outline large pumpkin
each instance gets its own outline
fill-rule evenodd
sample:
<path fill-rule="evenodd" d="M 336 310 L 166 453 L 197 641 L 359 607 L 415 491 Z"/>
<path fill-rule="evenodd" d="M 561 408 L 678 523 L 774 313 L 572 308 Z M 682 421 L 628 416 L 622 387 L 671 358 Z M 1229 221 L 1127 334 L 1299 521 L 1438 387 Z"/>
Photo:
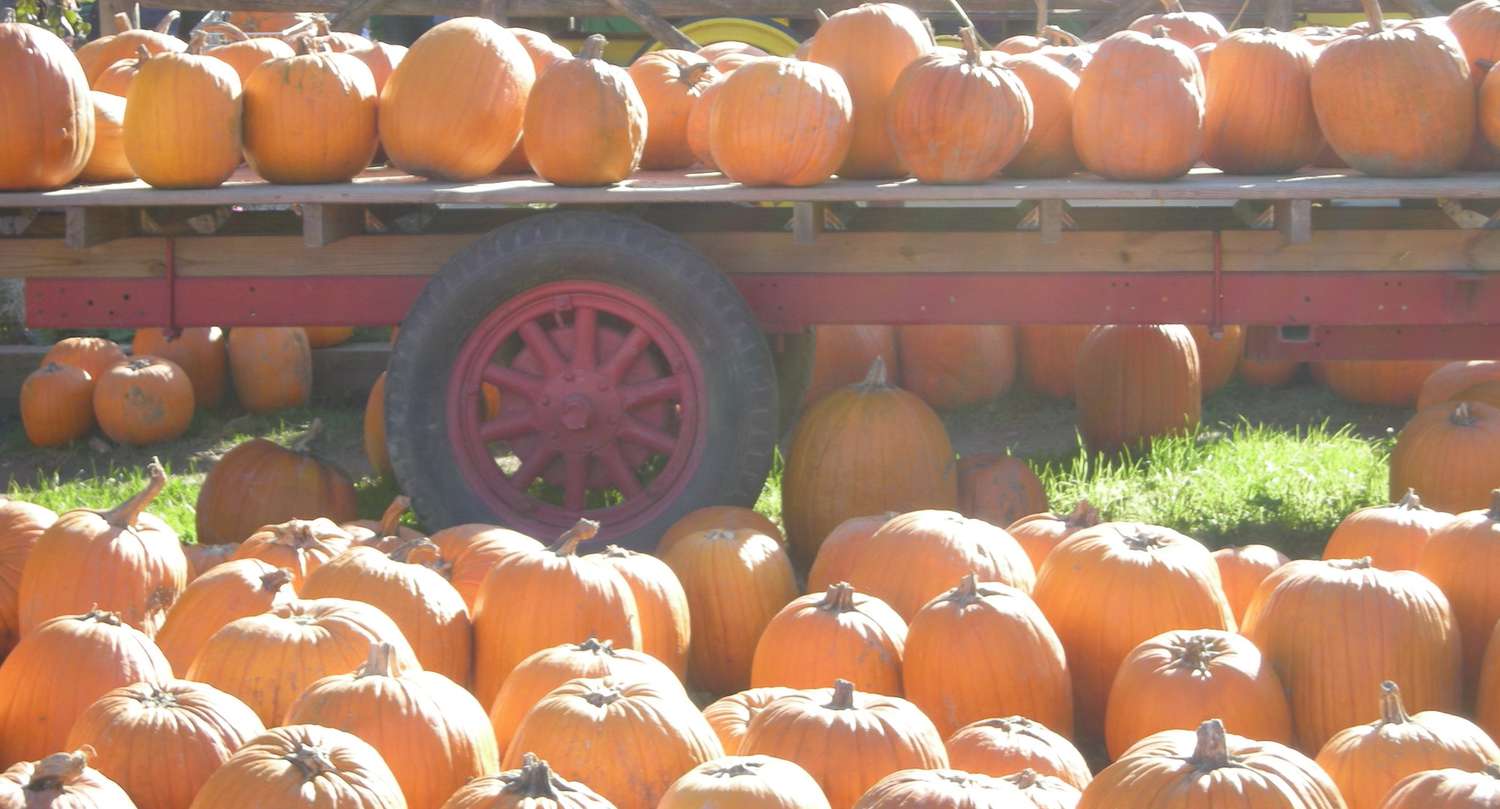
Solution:
<path fill-rule="evenodd" d="M 471 615 L 475 615 L 480 588 L 489 571 L 503 558 L 519 551 L 541 551 L 545 546 L 537 540 L 515 531 L 485 524 L 462 524 L 438 531 L 429 537 L 438 546 L 447 565 L 449 580 L 463 597 Z"/>
<path fill-rule="evenodd" d="M 714 81 L 717 71 L 709 60 L 702 56 L 688 51 L 667 49 L 643 54 L 629 67 L 629 75 L 643 102 L 649 121 L 649 127 L 640 164 L 645 170 L 685 169 L 696 161 L 687 141 L 687 124 L 692 108 L 708 85 Z"/>
<path fill-rule="evenodd" d="M 824 65 L 788 59 L 768 58 L 754 61 L 734 71 L 706 95 L 702 103 L 708 104 L 708 134 L 711 162 L 731 180 L 752 186 L 811 186 L 827 181 L 847 158 L 855 131 L 850 90 L 837 71 Z"/>
<path fill-rule="evenodd" d="M 1211 555 L 1200 543 L 1170 529 L 1134 523 L 1109 522 L 1078 532 L 1054 549 L 1043 564 L 1033 595 L 1066 649 L 1068 663 L 1073 672 L 1075 719 L 1081 733 L 1096 737 L 1104 727 L 1108 692 L 1122 663 L 1138 644 L 1163 632 L 1178 629 L 1231 630 L 1236 626 Z"/>
<path fill-rule="evenodd" d="M 1108 37 L 1098 47 L 1091 61 L 1082 70 L 1073 101 L 1073 139 L 1080 159 L 1087 169 L 1113 180 L 1164 181 L 1186 174 L 1201 156 L 1205 107 L 1203 77 L 1197 58 L 1188 47 L 1168 38 L 1127 30 Z M 1149 108 L 1151 115 L 1140 114 Z"/>
<path fill-rule="evenodd" d="M 1500 485 L 1500 408 L 1477 402 L 1439 403 L 1420 411 L 1404 425 L 1398 437 L 1390 458 L 1390 489 L 1393 500 L 1409 489 L 1420 491 L 1428 507 L 1452 513 L 1484 508 L 1490 501 L 1490 491 Z"/>
<path fill-rule="evenodd" d="M 367 661 L 351 673 L 332 675 L 312 683 L 288 709 L 284 724 L 320 725 L 349 732 L 373 746 L 390 767 L 410 809 L 438 809 L 450 795 L 469 780 L 498 772 L 499 759 L 494 734 L 479 703 L 464 688 L 437 672 L 403 667 L 392 644 L 372 643 Z"/>
<path fill-rule="evenodd" d="M 336 523 L 348 522 L 356 516 L 355 494 L 352 483 L 342 471 L 310 454 L 308 448 L 321 431 L 321 422 L 315 421 L 311 429 L 287 449 L 265 438 L 250 439 L 222 456 L 207 473 L 196 503 L 197 541 L 213 544 L 240 542 L 262 527 L 298 518 L 310 520 L 323 517 Z"/>
<path fill-rule="evenodd" d="M 176 671 L 185 673 L 201 647 L 212 635 L 229 622 L 245 617 L 262 614 L 296 597 L 291 572 L 258 559 L 230 559 L 208 571 L 190 583 L 168 613 L 154 640 Z"/>
<path fill-rule="evenodd" d="M 1042 564 L 1054 548 L 1077 532 L 1096 526 L 1102 521 L 1100 514 L 1087 500 L 1080 500 L 1071 511 L 1065 514 L 1054 512 L 1037 513 L 1024 516 L 1010 523 L 1006 530 L 1024 549 L 1036 570 L 1040 571 Z"/>
<path fill-rule="evenodd" d="M 97 751 L 89 764 L 123 788 L 138 809 L 186 809 L 207 778 L 249 740 L 264 732 L 264 725 L 244 703 L 205 684 L 182 680 L 170 680 L 158 683 L 138 682 L 110 691 L 91 705 L 72 726 L 64 749 L 76 749 L 87 745 Z"/>
<path fill-rule="evenodd" d="M 656 809 L 703 809 L 707 807 L 755 807 L 759 809 L 829 809 L 829 804 L 817 782 L 801 767 L 791 762 L 767 756 L 729 756 L 699 765 L 678 779 L 663 796 Z"/>
<path fill-rule="evenodd" d="M 769 621 L 756 645 L 751 674 L 751 687 L 813 688 L 838 678 L 861 682 L 868 692 L 903 696 L 902 661 L 907 633 L 906 622 L 880 599 L 858 592 L 848 583 L 840 583 L 793 600 Z"/>
<path fill-rule="evenodd" d="M 973 573 L 964 576 L 957 587 L 932 600 L 913 617 L 907 639 L 908 663 L 904 666 L 906 697 L 924 711 L 945 738 L 971 722 L 991 717 L 1022 715 L 1069 735 L 1073 726 L 1073 692 L 1062 644 L 1039 609 L 1025 593 L 1000 583 L 980 583 Z"/>
<path fill-rule="evenodd" d="M 79 508 L 65 513 L 39 536 L 21 577 L 19 591 L 21 631 L 23 635 L 52 618 L 98 609 L 116 612 L 124 621 L 151 636 L 156 633 L 170 608 L 186 586 L 187 566 L 176 535 L 164 523 L 144 511 L 168 483 L 166 473 L 154 460 L 148 467 L 148 486 L 119 506 L 106 512 Z"/>
<path fill-rule="evenodd" d="M 539 77 L 554 64 L 574 58 L 572 52 L 555 42 L 547 34 L 520 28 L 510 28 L 510 32 L 515 35 L 532 60 L 535 75 Z M 504 174 L 528 173 L 532 170 L 525 151 L 524 131 L 521 139 L 501 164 L 497 171 Z"/>
<path fill-rule="evenodd" d="M 635 600 L 640 619 L 642 634 L 642 651 L 662 662 L 680 679 L 685 678 L 691 634 L 691 620 L 686 592 L 672 569 L 658 557 L 610 545 L 598 556 L 599 560 L 613 568 L 627 583 Z"/>
<path fill-rule="evenodd" d="M 732 531 L 742 529 L 749 529 L 773 539 L 780 545 L 785 545 L 785 537 L 777 524 L 768 517 L 750 508 L 734 506 L 709 506 L 691 512 L 679 519 L 664 533 L 655 550 L 657 557 L 665 558 L 679 541 L 690 535 L 713 529 Z"/>
<path fill-rule="evenodd" d="M 1075 372 L 1075 395 L 1080 433 L 1092 451 L 1113 450 L 1143 442 L 1153 437 L 1196 429 L 1201 415 L 1201 378 L 1197 350 L 1189 331 L 1181 325 L 1111 325 L 1094 328 L 1080 349 Z"/>
<path fill-rule="evenodd" d="M 9 651 L 20 637 L 19 586 L 23 570 L 34 549 L 37 540 L 49 526 L 56 522 L 58 516 L 49 509 L 26 502 L 0 497 L 0 661 Z"/>
<path fill-rule="evenodd" d="M 95 383 L 93 397 L 95 415 L 102 432 L 113 441 L 125 445 L 140 446 L 174 440 L 182 436 L 190 426 L 195 407 L 192 385 L 184 371 L 172 361 L 150 356 L 138 356 L 109 368 Z"/>
<path fill-rule="evenodd" d="M 1462 652 L 1457 622 L 1446 598 L 1437 587 L 1416 573 L 1383 571 L 1370 566 L 1368 560 L 1300 561 L 1286 565 L 1263 582 L 1247 611 L 1242 631 L 1276 668 L 1289 697 L 1299 749 L 1314 753 L 1334 734 L 1365 719 L 1385 679 L 1401 683 L 1409 703 L 1421 710 L 1455 711 L 1459 707 Z"/>
<path fill-rule="evenodd" d="M 806 57 L 809 61 L 833 67 L 847 84 L 854 110 L 851 146 L 837 173 L 846 178 L 886 178 L 903 176 L 904 171 L 888 130 L 890 96 L 901 74 L 911 63 L 933 50 L 933 38 L 912 9 L 893 3 L 867 3 L 832 15 L 820 28 Z"/>
<path fill-rule="evenodd" d="M 60 446 L 88 435 L 95 425 L 93 402 L 94 381 L 80 368 L 48 362 L 27 376 L 22 384 L 19 396 L 19 408 L 26 437 L 34 446 L 45 447 Z"/>
<path fill-rule="evenodd" d="M 977 721 L 960 729 L 947 740 L 946 746 L 951 766 L 961 770 L 998 776 L 1005 776 L 1030 770 L 1060 779 L 1079 789 L 1085 788 L 1092 778 L 1088 763 L 1069 740 L 1039 723 L 1025 717 L 1011 716 Z"/>
<path fill-rule="evenodd" d="M 1046 512 L 1048 504 L 1042 482 L 1026 461 L 1011 455 L 983 453 L 961 457 L 958 464 L 959 486 L 959 512 L 967 516 L 982 520 L 996 526 L 1007 526 L 1029 515 Z"/>
<path fill-rule="evenodd" d="M 136 330 L 132 344 L 134 354 L 155 356 L 173 362 L 185 372 L 192 386 L 195 405 L 200 408 L 217 408 L 222 401 L 226 388 L 228 369 L 228 357 L 224 331 L 217 327 L 183 329 L 175 332 L 159 328 L 144 328 Z"/>
<path fill-rule="evenodd" d="M 125 155 L 123 143 L 123 130 L 126 102 L 125 97 L 91 90 L 95 135 L 94 147 L 77 179 L 80 183 L 115 183 L 133 180 L 136 176 Z"/>
<path fill-rule="evenodd" d="M 566 779 L 552 770 L 549 764 L 528 753 L 523 758 L 519 767 L 500 773 L 472 780 L 459 789 L 442 805 L 442 809 L 617 809 L 614 805 L 584 784 Z"/>
<path fill-rule="evenodd" d="M 1496 589 L 1496 563 L 1500 561 L 1500 492 L 1493 494 L 1490 508 L 1461 513 L 1431 534 L 1414 569 L 1440 588 L 1452 608 L 1463 641 L 1464 655 L 1464 683 L 1475 683 L 1493 628 L 1500 619 L 1500 593 Z"/>
<path fill-rule="evenodd" d="M 530 56 L 514 35 L 487 18 L 465 17 L 442 22 L 419 37 L 393 72 L 381 93 L 378 116 L 380 141 L 392 163 L 403 170 L 421 176 L 458 181 L 479 179 L 495 170 L 519 142 L 528 98 L 537 75 Z M 455 96 L 454 76 L 466 77 L 461 99 Z"/>
<path fill-rule="evenodd" d="M 1022 372 L 1027 383 L 1036 391 L 1057 398 L 1072 398 L 1074 391 L 1077 359 L 1082 346 L 1094 327 L 1089 325 L 1047 325 L 1031 324 L 1019 326 L 1019 349 Z"/>
<path fill-rule="evenodd" d="M 589 37 L 577 58 L 554 64 L 538 80 L 526 109 L 524 130 L 532 136 L 526 153 L 534 171 L 541 179 L 563 186 L 596 186 L 617 183 L 631 176 L 639 168 L 647 137 L 647 107 L 628 72 L 602 60 L 606 39 L 598 33 Z"/>
<path fill-rule="evenodd" d="M 1398 783 L 1387 797 L 1381 809 L 1485 809 L 1500 804 L 1500 765 L 1489 763 L 1479 772 L 1450 769 L 1431 770 L 1412 775 Z"/>
<path fill-rule="evenodd" d="M 903 326 L 898 329 L 898 342 L 902 358 L 903 386 L 938 410 L 950 410 L 985 402 L 1003 395 L 1014 381 L 1016 370 L 1016 354 L 1013 330 L 1008 326 L 924 325 L 920 326 Z"/>
<path fill-rule="evenodd" d="M 207 780 L 190 809 L 256 809 L 267 806 L 307 806 L 330 809 L 405 809 L 408 805 L 393 774 L 375 748 L 353 735 L 340 730 L 312 725 L 276 727 L 251 740 Z"/>
<path fill-rule="evenodd" d="M 896 772 L 882 779 L 869 789 L 854 805 L 855 809 L 902 809 L 919 805 L 927 809 L 1004 809 L 1021 806 L 1029 802 L 1018 788 L 1002 779 L 949 769 L 909 769 Z"/>
<path fill-rule="evenodd" d="M 123 148 L 132 168 L 141 179 L 158 188 L 203 188 L 219 186 L 232 175 L 242 159 L 242 114 L 241 83 L 232 66 L 207 56 L 170 52 L 147 57 L 128 89 Z"/>
<path fill-rule="evenodd" d="M 284 184 L 332 183 L 348 181 L 369 166 L 377 145 L 377 91 L 371 71 L 363 62 L 349 54 L 316 52 L 269 62 L 256 69 L 244 83 L 244 135 L 246 156 L 250 166 L 268 182 Z"/>
<path fill-rule="evenodd" d="M 880 514 L 852 517 L 839 524 L 827 537 L 819 548 L 807 576 L 807 590 L 814 592 L 821 591 L 832 585 L 848 579 L 849 573 L 863 554 L 863 550 L 870 539 L 885 523 L 899 515 L 893 511 Z"/>
<path fill-rule="evenodd" d="M 195 41 L 200 32 L 218 34 L 226 40 L 225 44 L 201 51 L 206 55 L 224 62 L 234 69 L 244 88 L 251 75 L 260 65 L 275 60 L 294 58 L 296 51 L 285 41 L 276 37 L 251 37 L 232 23 L 224 22 L 201 26 L 195 33 Z"/>
<path fill-rule="evenodd" d="M 882 358 L 892 379 L 900 379 L 898 352 L 895 327 L 884 325 L 826 325 L 813 328 L 814 348 L 809 382 L 803 401 L 805 405 L 811 405 L 837 389 L 862 380 L 876 356 Z"/>
<path fill-rule="evenodd" d="M 87 77 L 68 47 L 57 36 L 37 26 L 15 22 L 12 16 L 0 19 L 0 73 L 7 75 L 5 96 L 0 97 L 0 118 L 12 123 L 0 128 L 0 191 L 56 189 L 71 183 L 82 171 L 95 144 L 95 122 Z"/>
<path fill-rule="evenodd" d="M 1155 34 L 1158 28 L 1165 28 L 1167 36 L 1192 49 L 1205 44 L 1220 43 L 1229 36 L 1222 22 L 1209 13 L 1185 11 L 1179 0 L 1163 0 L 1164 13 L 1145 15 L 1132 22 L 1128 29 L 1150 35 Z"/>
<path fill-rule="evenodd" d="M 350 547 L 349 535 L 330 521 L 322 518 L 313 520 L 294 519 L 280 524 L 263 526 L 237 545 L 231 558 L 261 560 L 288 572 L 292 590 L 300 590 L 307 577 L 320 567 L 345 553 Z"/>
<path fill-rule="evenodd" d="M 740 748 L 739 755 L 767 755 L 791 761 L 805 768 L 821 786 L 832 809 L 851 809 L 862 794 L 881 779 L 899 770 L 940 768 L 948 766 L 948 758 L 936 729 L 917 707 L 903 699 L 858 692 L 850 681 L 838 680 L 833 688 L 799 692 L 775 701 L 752 720 Z"/>
<path fill-rule="evenodd" d="M 95 751 L 87 748 L 69 753 L 54 753 L 38 761 L 21 761 L 0 772 L 0 806 L 8 809 L 134 809 L 131 799 L 120 787 L 88 764 Z"/>
<path fill-rule="evenodd" d="M 61 748 L 75 720 L 100 697 L 115 688 L 138 682 L 162 683 L 172 679 L 172 668 L 153 643 L 141 632 L 125 624 L 116 613 L 91 610 L 85 614 L 56 617 L 26 635 L 0 664 L 0 762 L 32 761 Z"/>
<path fill-rule="evenodd" d="M 1213 50 L 1213 71 L 1207 71 L 1204 153 L 1205 162 L 1232 174 L 1275 174 L 1291 172 L 1311 163 L 1324 145 L 1311 96 L 1311 72 L 1318 53 L 1308 41 L 1296 34 L 1269 29 L 1240 29 L 1220 40 Z"/>
<path fill-rule="evenodd" d="M 1415 490 L 1410 489 L 1399 501 L 1391 505 L 1366 507 L 1353 512 L 1337 526 L 1324 549 L 1323 558 L 1329 559 L 1369 557 L 1374 566 L 1389 570 L 1417 570 L 1427 543 L 1434 534 L 1453 522 L 1455 515 L 1426 508 Z"/>
<path fill-rule="evenodd" d="M 1073 102 L 1079 79 L 1077 71 L 1045 53 L 1037 52 L 1007 58 L 1001 64 L 1020 79 L 1032 104 L 1032 126 L 1021 149 L 1002 170 L 1006 175 L 1016 177 L 1060 177 L 1075 173 L 1080 164 L 1073 141 Z M 1023 347 L 1028 333 L 1039 333 L 1051 330 L 1078 330 L 1076 326 L 1025 325 L 1021 327 Z M 1082 61 L 1068 56 L 1067 63 L 1081 68 Z M 1071 389 L 1071 363 L 1065 374 Z"/>
<path fill-rule="evenodd" d="M 1417 401 L 1425 379 L 1439 367 L 1440 363 L 1422 360 L 1346 360 L 1321 362 L 1314 365 L 1324 383 L 1340 397 L 1359 403 L 1399 407 L 1411 407 Z"/>
<path fill-rule="evenodd" d="M 54 363 L 76 367 L 88 373 L 91 379 L 98 380 L 111 366 L 126 360 L 126 355 L 119 345 L 107 339 L 94 337 L 72 337 L 58 341 L 44 355 L 39 365 Z"/>
<path fill-rule="evenodd" d="M 619 807 L 655 807 L 674 781 L 697 766 L 725 755 L 715 734 L 680 688 L 647 683 L 581 678 L 557 687 L 528 713 L 517 730 L 503 762 L 507 770 L 521 765 L 528 751 L 566 772 L 587 772 L 590 787 Z"/>
<path fill-rule="evenodd" d="M 1227 598 L 1237 621 L 1242 622 L 1246 611 L 1261 582 L 1273 572 L 1289 562 L 1288 557 L 1277 549 L 1264 545 L 1256 544 L 1219 549 L 1213 554 Z"/>
<path fill-rule="evenodd" d="M 236 327 L 231 330 L 227 341 L 229 362 L 236 396 L 240 404 L 253 413 L 263 413 L 305 405 L 310 398 L 312 385 L 312 369 L 311 350 L 304 330 L 298 327 Z"/>
<path fill-rule="evenodd" d="M 1500 380 L 1500 361 L 1477 361 L 1453 362 L 1442 365 L 1425 376 L 1421 383 L 1416 404 L 1417 410 L 1422 410 L 1431 405 L 1456 399 L 1463 392 L 1483 383 Z"/>
<path fill-rule="evenodd" d="M 664 560 L 676 574 L 687 596 L 693 642 L 689 650 L 688 681 L 697 688 L 717 695 L 739 691 L 749 686 L 757 641 L 772 618 L 798 595 L 794 571 L 784 549 L 771 538 L 752 529 L 726 530 L 712 529 L 685 536 L 667 553 Z"/>

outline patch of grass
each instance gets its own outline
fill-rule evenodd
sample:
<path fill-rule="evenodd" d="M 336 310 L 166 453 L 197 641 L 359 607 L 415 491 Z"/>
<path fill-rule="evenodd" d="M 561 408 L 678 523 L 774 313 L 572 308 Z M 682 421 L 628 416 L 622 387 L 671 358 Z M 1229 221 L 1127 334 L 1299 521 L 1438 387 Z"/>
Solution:
<path fill-rule="evenodd" d="M 755 511 L 769 518 L 778 525 L 783 525 L 782 518 L 782 480 L 784 473 L 784 461 L 779 447 L 774 452 L 771 471 L 754 507 Z"/>
<path fill-rule="evenodd" d="M 80 508 L 107 510 L 120 504 L 146 487 L 147 477 L 144 467 L 107 467 L 96 471 L 93 476 L 64 480 L 54 473 L 50 479 L 39 480 L 35 486 L 13 486 L 6 496 L 38 504 L 59 513 Z M 181 538 L 188 539 L 195 535 L 195 505 L 203 476 L 192 464 L 185 470 L 168 469 L 169 483 L 148 509 L 150 513 L 164 520 Z"/>

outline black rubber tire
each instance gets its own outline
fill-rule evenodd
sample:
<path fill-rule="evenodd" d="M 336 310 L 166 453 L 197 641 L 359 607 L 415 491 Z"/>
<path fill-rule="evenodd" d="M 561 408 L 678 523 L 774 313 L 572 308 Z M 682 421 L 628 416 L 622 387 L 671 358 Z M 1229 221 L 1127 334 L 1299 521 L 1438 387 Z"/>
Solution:
<path fill-rule="evenodd" d="M 684 240 L 651 224 L 612 214 L 570 211 L 539 214 L 492 231 L 452 257 L 425 287 L 404 320 L 390 365 L 386 394 L 387 440 L 396 478 L 428 530 L 469 522 L 505 524 L 506 515 L 493 513 L 468 487 L 450 445 L 444 397 L 456 359 L 468 335 L 502 302 L 541 284 L 573 279 L 611 283 L 648 299 L 685 334 L 703 369 L 707 393 L 705 446 L 700 463 L 678 499 L 651 521 L 626 535 L 613 534 L 606 522 L 600 535 L 612 542 L 636 548 L 653 548 L 665 530 L 687 512 L 709 505 L 754 505 L 770 469 L 777 428 L 777 383 L 766 339 L 737 290 L 705 257 Z"/>

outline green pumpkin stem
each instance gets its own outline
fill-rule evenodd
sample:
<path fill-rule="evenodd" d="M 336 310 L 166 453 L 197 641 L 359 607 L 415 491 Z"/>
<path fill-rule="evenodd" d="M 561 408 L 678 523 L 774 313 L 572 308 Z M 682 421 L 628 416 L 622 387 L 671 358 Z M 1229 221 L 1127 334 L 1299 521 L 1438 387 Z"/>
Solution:
<path fill-rule="evenodd" d="M 1399 687 L 1395 682 L 1387 680 L 1381 683 L 1381 721 L 1385 724 L 1404 724 L 1410 721 L 1410 717 L 1405 708 L 1402 700 Z"/>
<path fill-rule="evenodd" d="M 1227 746 L 1227 735 L 1222 721 L 1218 719 L 1209 719 L 1197 727 L 1197 742 L 1192 758 L 1193 764 L 1201 770 L 1212 770 L 1228 766 L 1231 762 Z"/>
<path fill-rule="evenodd" d="M 592 60 L 602 59 L 608 42 L 604 36 L 599 34 L 593 34 L 588 36 L 577 58 L 581 59 Z"/>
<path fill-rule="evenodd" d="M 559 538 L 549 549 L 559 556 L 571 556 L 576 555 L 579 544 L 593 539 L 597 534 L 600 524 L 596 521 L 580 518 L 575 525 L 562 534 Z"/>
<path fill-rule="evenodd" d="M 39 761 L 29 782 L 23 788 L 30 792 L 55 792 L 73 783 L 83 776 L 88 767 L 88 763 L 97 754 L 93 748 L 87 744 L 70 753 L 57 753 L 49 755 Z"/>
<path fill-rule="evenodd" d="M 101 514 L 107 523 L 118 529 L 133 527 L 141 515 L 166 486 L 168 480 L 165 470 L 156 457 L 147 465 L 148 481 L 146 488 L 136 494 L 115 508 Z"/>

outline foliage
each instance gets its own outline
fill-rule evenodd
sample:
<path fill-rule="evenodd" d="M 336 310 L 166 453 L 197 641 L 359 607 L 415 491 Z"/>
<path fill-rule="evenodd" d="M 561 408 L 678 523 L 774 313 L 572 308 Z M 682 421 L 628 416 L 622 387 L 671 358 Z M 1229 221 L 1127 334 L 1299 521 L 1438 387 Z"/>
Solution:
<path fill-rule="evenodd" d="M 15 8 L 18 21 L 32 24 L 46 29 L 65 39 L 73 38 L 82 41 L 90 32 L 92 27 L 81 12 L 75 0 L 16 0 Z"/>

